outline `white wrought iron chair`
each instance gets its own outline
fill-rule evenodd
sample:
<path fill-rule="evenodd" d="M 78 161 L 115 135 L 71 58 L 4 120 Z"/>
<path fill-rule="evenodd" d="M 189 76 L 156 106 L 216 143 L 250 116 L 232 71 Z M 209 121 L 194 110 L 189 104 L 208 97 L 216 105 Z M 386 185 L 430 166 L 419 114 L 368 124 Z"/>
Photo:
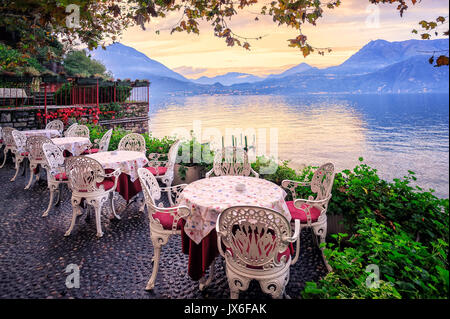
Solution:
<path fill-rule="evenodd" d="M 157 206 L 155 202 L 161 198 L 161 191 L 166 191 L 171 190 L 168 194 L 173 197 L 173 201 L 177 203 L 179 195 L 187 184 L 182 184 L 165 188 L 160 188 L 155 176 L 148 170 L 144 168 L 139 168 L 138 171 L 139 178 L 143 191 L 149 219 L 150 234 L 154 250 L 154 255 L 152 259 L 153 265 L 152 274 L 146 286 L 146 290 L 150 290 L 154 288 L 155 283 L 159 267 L 160 254 L 162 247 L 168 242 L 170 235 L 181 234 L 181 218 L 185 218 L 189 216 L 190 212 L 189 208 L 185 206 L 177 206 L 164 208 L 161 203 Z"/>
<path fill-rule="evenodd" d="M 79 125 L 76 123 L 72 123 L 74 124 L 70 125 L 64 133 L 65 138 L 66 137 L 72 136 L 74 135 L 71 135 L 73 130 Z"/>
<path fill-rule="evenodd" d="M 26 143 L 26 149 L 28 153 L 29 164 L 30 170 L 30 175 L 28 183 L 24 189 L 29 189 L 33 182 L 34 176 L 36 175 L 36 181 L 38 181 L 40 177 L 40 171 L 35 175 L 35 171 L 39 167 L 45 169 L 46 160 L 43 152 L 42 145 L 45 143 L 53 143 L 51 140 L 44 136 L 32 136 L 27 138 Z"/>
<path fill-rule="evenodd" d="M 11 179 L 11 182 L 15 181 L 19 173 L 20 169 L 20 165 L 28 155 L 29 154 L 26 150 L 26 143 L 27 139 L 25 135 L 19 131 L 17 130 L 13 130 L 11 134 L 12 134 L 15 146 L 12 150 L 13 154 L 14 154 L 15 168 L 16 169 L 15 174 Z"/>
<path fill-rule="evenodd" d="M 97 237 L 103 237 L 103 232 L 101 226 L 101 212 L 103 205 L 108 199 L 113 213 L 114 213 L 113 202 L 113 193 L 116 188 L 119 176 L 121 171 L 117 169 L 111 173 L 106 174 L 101 164 L 97 161 L 91 158 L 84 156 L 75 156 L 66 158 L 66 172 L 68 180 L 68 186 L 72 192 L 72 196 L 71 200 L 73 211 L 71 224 L 64 236 L 70 235 L 75 225 L 77 216 L 81 215 L 81 204 L 83 199 L 90 206 L 94 207 L 96 220 Z"/>
<path fill-rule="evenodd" d="M 259 174 L 253 170 L 249 161 L 247 152 L 243 148 L 235 147 L 226 147 L 217 151 L 214 157 L 213 167 L 210 171 L 205 174 L 207 178 L 211 176 L 214 173 L 215 176 L 231 175 L 250 176 L 252 174 L 258 178 Z"/>
<path fill-rule="evenodd" d="M 250 281 L 254 279 L 258 281 L 263 292 L 269 294 L 274 298 L 281 298 L 285 293 L 285 287 L 289 280 L 289 272 L 291 263 L 290 244 L 298 240 L 300 231 L 300 222 L 296 219 L 294 235 L 292 233 L 290 223 L 281 213 L 268 208 L 249 206 L 235 206 L 224 210 L 219 216 L 216 224 L 217 240 L 219 252 L 225 258 L 227 279 L 229 284 L 231 299 L 238 299 L 240 291 L 244 291 L 248 289 Z"/>
<path fill-rule="evenodd" d="M 56 130 L 61 134 L 63 133 L 64 127 L 64 123 L 62 121 L 58 120 L 54 120 L 52 121 L 47 123 L 47 124 L 45 128 L 47 130 Z"/>
<path fill-rule="evenodd" d="M 108 151 L 110 140 L 112 135 L 113 129 L 110 129 L 104 134 L 100 140 L 100 142 L 97 138 L 94 142 L 94 144 L 97 144 L 98 148 L 91 148 L 86 150 L 83 154 L 92 154 L 100 152 L 104 152 Z"/>
<path fill-rule="evenodd" d="M 325 243 L 327 231 L 327 212 L 328 204 L 332 196 L 331 192 L 333 185 L 335 173 L 333 163 L 326 163 L 318 168 L 315 172 L 311 181 L 305 182 L 286 180 L 282 180 L 282 187 L 288 189 L 292 195 L 293 201 L 287 201 L 286 203 L 289 209 L 292 219 L 296 221 L 299 220 L 301 228 L 308 227 L 312 227 L 314 235 L 320 237 L 320 243 Z M 311 196 L 307 199 L 301 199 L 297 198 L 296 188 L 300 186 L 309 187 L 313 193 L 317 194 L 315 198 Z M 299 255 L 300 245 L 298 242 L 296 251 L 295 260 L 297 260 Z M 323 257 L 324 262 L 328 270 L 332 270 L 324 256 Z"/>
<path fill-rule="evenodd" d="M 132 133 L 125 135 L 120 141 L 118 145 L 118 150 L 129 151 L 134 151 L 141 152 L 145 154 L 146 152 L 146 143 L 144 137 L 140 134 L 135 133 Z"/>
<path fill-rule="evenodd" d="M 0 168 L 3 168 L 6 162 L 8 152 L 10 152 L 14 154 L 15 147 L 15 142 L 13 138 L 12 133 L 15 129 L 10 127 L 5 127 L 2 129 L 2 133 L 3 143 L 5 146 L 3 151 L 4 155 L 3 161 L 1 165 L 0 164 Z"/>
<path fill-rule="evenodd" d="M 68 183 L 68 179 L 65 170 L 65 159 L 63 155 L 63 150 L 56 145 L 52 143 L 44 143 L 42 147 L 43 151 L 46 161 L 45 167 L 47 171 L 47 185 L 50 192 L 49 204 L 46 210 L 41 217 L 46 217 L 53 205 L 55 192 L 57 192 L 58 196 L 57 203 L 59 203 L 61 199 L 61 186 Z"/>
<path fill-rule="evenodd" d="M 166 154 L 152 153 L 148 155 L 149 160 L 148 167 L 145 168 L 148 170 L 167 187 L 171 187 L 174 177 L 174 168 L 178 152 L 179 147 L 181 142 L 178 139 L 170 148 L 168 153 Z M 169 193 L 169 201 L 171 205 L 175 204 L 171 201 L 172 197 Z M 164 156 L 168 160 L 161 160 Z"/>
<path fill-rule="evenodd" d="M 83 125 L 76 125 L 75 127 L 68 132 L 66 132 L 66 136 L 71 137 L 84 137 L 89 138 L 90 136 L 89 129 L 87 126 Z"/>

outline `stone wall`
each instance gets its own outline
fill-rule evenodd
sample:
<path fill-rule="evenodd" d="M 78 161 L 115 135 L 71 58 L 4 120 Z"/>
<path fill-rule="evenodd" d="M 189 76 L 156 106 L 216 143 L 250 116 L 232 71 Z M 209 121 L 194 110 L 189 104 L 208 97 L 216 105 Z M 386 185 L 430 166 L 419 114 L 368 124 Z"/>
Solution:
<path fill-rule="evenodd" d="M 42 109 L 38 107 L 25 107 L 21 108 L 11 109 L 0 108 L 0 127 L 11 127 L 15 128 L 19 130 L 36 129 L 42 128 L 40 121 L 37 116 L 37 112 L 42 112 Z"/>
<path fill-rule="evenodd" d="M 136 133 L 149 133 L 149 116 L 144 116 L 142 117 L 125 118 L 119 119 L 101 121 L 100 120 L 98 124 L 108 129 L 112 128 L 114 129 L 120 127 L 128 131 Z"/>

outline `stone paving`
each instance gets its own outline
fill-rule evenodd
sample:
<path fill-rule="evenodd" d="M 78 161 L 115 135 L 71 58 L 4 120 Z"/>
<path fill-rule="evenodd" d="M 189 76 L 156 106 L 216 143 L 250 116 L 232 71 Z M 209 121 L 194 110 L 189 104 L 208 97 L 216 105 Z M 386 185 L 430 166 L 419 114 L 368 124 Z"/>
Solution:
<path fill-rule="evenodd" d="M 219 256 L 216 263 L 215 277 L 211 285 L 203 292 L 198 291 L 198 282 L 192 280 L 187 273 L 188 256 L 181 253 L 181 244 L 179 236 L 172 236 L 168 244 L 162 250 L 160 267 L 155 288 L 151 293 L 144 290 L 152 270 L 151 260 L 153 249 L 149 234 L 148 220 L 147 215 L 139 212 L 136 204 L 129 205 L 121 214 L 122 220 L 113 220 L 107 208 L 103 209 L 102 223 L 104 234 L 103 238 L 96 238 L 95 218 L 87 218 L 85 212 L 78 220 L 75 228 L 69 237 L 63 236 L 70 223 L 71 216 L 70 193 L 64 186 L 63 198 L 60 206 L 53 209 L 45 219 L 40 216 L 46 208 L 49 196 L 44 176 L 42 182 L 36 183 L 28 190 L 23 190 L 28 176 L 19 176 L 15 182 L 8 181 L 14 174 L 13 166 L 10 161 L 0 171 L 0 298 L 172 298 L 221 299 L 230 297 L 226 277 L 223 258 Z M 306 281 L 316 281 L 327 272 L 321 258 L 320 251 L 315 244 L 309 230 L 304 230 L 301 235 L 302 247 L 299 260 L 291 269 L 290 280 L 285 291 L 292 298 L 299 298 Z M 77 264 L 80 268 L 80 288 L 68 289 L 65 284 L 66 278 L 69 274 L 64 271 L 69 264 Z M 257 282 L 252 281 L 247 292 L 242 292 L 239 299 L 266 299 L 270 297 L 262 293 Z M 125 207 L 125 202 L 121 200 L 117 201 L 118 212 Z"/>

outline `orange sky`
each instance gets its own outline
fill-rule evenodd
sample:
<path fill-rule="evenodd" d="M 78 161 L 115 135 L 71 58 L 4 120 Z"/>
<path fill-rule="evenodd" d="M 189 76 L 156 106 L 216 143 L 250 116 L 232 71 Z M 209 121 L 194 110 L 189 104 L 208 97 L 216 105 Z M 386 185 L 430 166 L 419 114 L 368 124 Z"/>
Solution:
<path fill-rule="evenodd" d="M 316 27 L 307 25 L 303 30 L 310 40 L 310 44 L 317 47 L 331 47 L 333 52 L 324 56 L 313 54 L 306 58 L 296 49 L 288 47 L 287 39 L 297 36 L 295 30 L 284 27 L 279 27 L 268 17 L 259 17 L 259 22 L 253 21 L 259 8 L 253 7 L 243 10 L 228 23 L 235 33 L 248 37 L 264 36 L 262 40 L 251 41 L 251 52 L 239 47 L 228 47 L 224 41 L 213 36 L 212 28 L 206 23 L 201 24 L 200 36 L 184 33 L 175 33 L 170 36 L 170 29 L 179 19 L 181 14 L 177 13 L 163 20 L 154 21 L 146 26 L 146 31 L 136 27 L 125 31 L 120 42 L 138 50 L 189 78 L 197 78 L 204 75 L 213 76 L 230 72 L 244 72 L 259 75 L 282 72 L 288 68 L 303 62 L 320 68 L 340 64 L 370 40 L 381 39 L 396 41 L 420 38 L 410 32 L 420 20 L 433 20 L 440 15 L 448 17 L 449 7 L 447 0 L 425 0 L 409 8 L 402 19 L 393 5 L 372 6 L 367 0 L 342 0 L 342 5 L 334 10 L 325 9 L 324 16 L 318 22 Z M 154 32 L 159 29 L 160 35 Z M 449 28 L 447 23 L 443 28 Z"/>

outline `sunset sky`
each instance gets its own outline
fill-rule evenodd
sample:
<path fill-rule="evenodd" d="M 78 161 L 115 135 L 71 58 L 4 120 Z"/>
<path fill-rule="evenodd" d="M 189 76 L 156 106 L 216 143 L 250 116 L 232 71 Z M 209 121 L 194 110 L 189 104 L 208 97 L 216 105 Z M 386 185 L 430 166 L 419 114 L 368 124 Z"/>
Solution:
<path fill-rule="evenodd" d="M 146 31 L 136 27 L 125 32 L 120 42 L 138 50 L 189 78 L 197 78 L 204 75 L 213 76 L 231 72 L 242 72 L 262 75 L 281 72 L 302 62 L 321 68 L 341 63 L 371 40 L 382 39 L 393 41 L 400 41 L 410 39 L 419 39 L 418 35 L 411 34 L 411 30 L 418 27 L 417 23 L 422 20 L 433 20 L 440 15 L 449 17 L 449 6 L 447 0 L 425 0 L 409 8 L 401 19 L 395 5 L 370 5 L 369 0 L 343 0 L 341 6 L 333 10 L 325 9 L 324 15 L 315 27 L 308 25 L 302 31 L 308 36 L 310 44 L 316 47 L 331 47 L 333 52 L 321 57 L 315 53 L 306 58 L 296 49 L 288 47 L 288 39 L 295 37 L 298 33 L 293 29 L 278 26 L 268 17 L 259 16 L 259 21 L 254 20 L 259 11 L 257 6 L 244 9 L 228 23 L 235 33 L 247 37 L 264 36 L 262 40 L 250 40 L 251 52 L 239 47 L 228 47 L 223 39 L 215 38 L 211 27 L 207 22 L 201 24 L 200 35 L 181 33 L 170 34 L 171 29 L 181 17 L 181 13 L 175 13 L 164 20 L 156 20 L 146 26 Z M 448 29 L 448 22 L 440 30 Z M 160 30 L 160 35 L 156 34 L 155 30 Z"/>

